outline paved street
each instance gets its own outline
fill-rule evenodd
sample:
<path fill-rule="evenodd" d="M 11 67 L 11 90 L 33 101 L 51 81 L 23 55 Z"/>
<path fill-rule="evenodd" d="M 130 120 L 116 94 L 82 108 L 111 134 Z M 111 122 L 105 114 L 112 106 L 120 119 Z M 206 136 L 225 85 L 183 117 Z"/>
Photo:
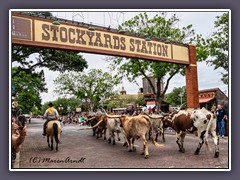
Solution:
<path fill-rule="evenodd" d="M 175 136 L 171 133 L 165 134 L 166 142 L 162 143 L 162 141 L 159 137 L 158 143 L 164 144 L 164 147 L 156 148 L 149 140 L 149 159 L 146 159 L 141 155 L 142 147 L 140 140 L 136 140 L 136 152 L 128 152 L 126 148 L 122 147 L 123 139 L 115 145 L 108 144 L 107 140 L 99 139 L 92 136 L 92 130 L 81 130 L 79 129 L 86 127 L 77 125 L 67 124 L 63 128 L 63 132 L 60 139 L 62 143 L 59 146 L 59 151 L 50 151 L 47 145 L 47 139 L 42 136 L 42 125 L 44 121 L 41 119 L 32 119 L 31 124 L 28 124 L 28 132 L 20 154 L 20 168 L 228 168 L 229 164 L 228 159 L 228 138 L 220 139 L 220 158 L 213 158 L 214 152 L 214 146 L 211 138 L 209 142 L 213 152 L 208 151 L 204 144 L 199 155 L 193 155 L 198 143 L 197 137 L 188 134 L 185 140 L 185 153 L 179 153 L 175 140 Z"/>

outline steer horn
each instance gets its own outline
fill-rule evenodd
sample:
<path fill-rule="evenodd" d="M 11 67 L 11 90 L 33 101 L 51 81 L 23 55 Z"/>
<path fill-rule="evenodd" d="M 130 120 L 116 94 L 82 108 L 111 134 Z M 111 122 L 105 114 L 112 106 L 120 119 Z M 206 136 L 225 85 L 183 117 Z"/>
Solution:
<path fill-rule="evenodd" d="M 185 104 L 186 106 L 186 103 L 184 103 L 180 105 L 179 110 L 180 111 L 181 110 L 185 110 L 183 108 Z"/>
<path fill-rule="evenodd" d="M 101 120 L 96 124 L 92 127 L 90 127 L 79 129 L 82 130 L 86 130 L 93 129 L 99 125 L 104 119 L 104 118 Z"/>
<path fill-rule="evenodd" d="M 159 117 L 153 117 L 148 114 L 145 112 L 143 113 L 149 117 L 149 118 L 154 119 L 158 119 L 164 117 L 160 115 Z"/>
<path fill-rule="evenodd" d="M 111 115 L 107 114 L 105 110 L 103 109 L 102 109 L 107 117 L 110 118 L 119 118 L 123 116 L 120 115 Z"/>
<path fill-rule="evenodd" d="M 96 117 L 91 117 L 92 118 L 86 120 L 91 121 Z"/>

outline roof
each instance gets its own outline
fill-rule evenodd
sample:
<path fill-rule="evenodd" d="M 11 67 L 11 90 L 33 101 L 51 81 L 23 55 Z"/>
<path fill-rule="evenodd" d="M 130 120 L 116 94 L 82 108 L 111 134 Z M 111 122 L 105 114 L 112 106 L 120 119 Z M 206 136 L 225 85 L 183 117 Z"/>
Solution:
<path fill-rule="evenodd" d="M 209 88 L 211 89 L 207 89 L 199 90 L 199 93 L 205 92 L 214 91 L 221 90 L 218 88 Z"/>
<path fill-rule="evenodd" d="M 199 103 L 205 103 L 210 101 L 216 97 L 208 97 L 210 98 L 206 97 L 208 98 L 199 98 Z"/>
<path fill-rule="evenodd" d="M 153 73 L 150 73 L 146 76 L 150 78 L 153 77 Z M 146 79 L 146 77 L 141 78 L 144 79 Z"/>
<path fill-rule="evenodd" d="M 152 100 L 146 100 L 146 104 L 149 105 L 155 105 L 155 99 L 150 99 Z M 171 104 L 162 100 L 162 107 L 164 104 L 167 105 Z"/>
<path fill-rule="evenodd" d="M 220 88 L 209 88 L 211 89 L 207 89 L 199 90 L 199 94 L 205 93 L 208 92 L 214 92 L 218 91 L 224 95 L 224 96 L 228 98 L 226 94 L 222 91 L 221 90 Z"/>
<path fill-rule="evenodd" d="M 123 94 L 125 95 L 120 95 L 120 99 L 134 98 L 137 99 L 139 94 Z"/>

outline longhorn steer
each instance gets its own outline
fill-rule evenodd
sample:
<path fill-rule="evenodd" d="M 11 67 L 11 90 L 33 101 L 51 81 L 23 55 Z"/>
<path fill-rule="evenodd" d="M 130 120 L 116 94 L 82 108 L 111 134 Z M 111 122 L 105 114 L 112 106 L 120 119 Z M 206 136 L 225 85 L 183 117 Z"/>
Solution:
<path fill-rule="evenodd" d="M 119 134 L 120 133 L 122 132 L 122 128 L 120 126 L 120 117 L 122 116 L 118 115 L 108 115 L 104 109 L 103 110 L 104 112 L 107 117 L 107 127 L 109 134 L 108 142 L 111 143 L 111 140 L 113 140 L 112 144 L 115 145 L 115 132 L 116 132 L 118 137 L 118 141 L 120 141 L 121 140 Z M 126 144 L 125 142 L 124 144 Z M 126 140 L 125 141 L 126 143 Z"/>
<path fill-rule="evenodd" d="M 163 116 L 161 115 L 157 115 L 155 114 L 149 115 L 146 113 L 145 113 L 149 118 L 152 124 L 153 130 L 155 133 L 155 141 L 157 141 L 159 132 L 160 132 L 162 136 L 162 139 L 165 143 L 165 139 L 163 133 L 164 133 L 163 130 Z M 149 131 L 149 138 L 148 138 L 150 141 L 151 137 L 151 131 Z"/>
<path fill-rule="evenodd" d="M 148 143 L 146 139 L 146 134 L 147 134 L 149 130 L 153 131 L 152 124 L 150 120 L 147 116 L 143 115 L 140 115 L 132 117 L 126 116 L 121 116 L 120 119 L 120 124 L 123 129 L 124 134 L 127 142 L 128 144 L 129 152 L 133 151 L 135 150 L 134 145 L 134 140 L 140 138 L 142 138 L 141 139 L 143 143 L 143 153 L 141 154 L 144 154 L 146 159 L 147 159 L 149 155 L 148 150 Z M 153 144 L 158 147 L 162 146 L 155 141 L 153 137 L 153 133 L 152 131 L 151 139 Z"/>
<path fill-rule="evenodd" d="M 116 132 L 118 137 L 118 141 L 120 141 L 121 140 L 119 134 L 120 133 L 122 132 L 122 128 L 120 126 L 120 119 L 118 117 L 112 118 L 114 117 L 108 117 L 107 120 L 107 127 L 109 134 L 108 142 L 111 143 L 111 138 L 113 141 L 112 143 L 114 146 L 115 142 L 115 132 Z"/>
<path fill-rule="evenodd" d="M 209 132 L 211 133 L 215 146 L 215 152 L 214 156 L 215 158 L 219 157 L 219 139 L 216 133 L 216 119 L 215 115 L 204 108 L 200 109 L 202 110 L 197 110 L 193 111 L 191 115 L 191 120 L 192 118 L 194 122 L 194 126 L 198 128 L 198 135 L 201 131 L 201 135 L 199 140 L 199 144 L 195 152 L 195 154 L 199 154 L 201 148 L 204 142 L 206 142 L 205 143 L 210 150 L 210 148 L 208 142 L 208 138 Z M 205 136 L 203 139 L 204 133 L 205 130 Z M 199 135 L 198 136 L 199 138 Z"/>
<path fill-rule="evenodd" d="M 215 153 L 214 157 L 218 157 L 219 155 L 218 138 L 216 135 L 216 120 L 211 112 L 208 111 L 204 108 L 192 111 L 187 111 L 181 110 L 178 112 L 174 112 L 169 115 L 169 116 L 164 118 L 164 123 L 165 125 L 170 127 L 176 131 L 177 140 L 176 143 L 177 143 L 179 147 L 179 151 L 184 153 L 185 151 L 183 145 L 186 133 L 194 133 L 198 136 L 199 140 L 199 144 L 194 154 L 198 155 L 203 144 L 205 142 L 208 147 L 209 148 L 207 139 L 209 131 L 212 135 L 214 140 L 215 148 Z"/>
<path fill-rule="evenodd" d="M 106 116 L 104 115 L 97 115 L 88 120 L 90 120 L 91 121 L 91 125 L 93 130 L 93 135 L 94 137 L 97 133 L 97 140 L 100 136 L 101 138 L 103 133 L 104 137 L 104 141 L 106 138 Z"/>

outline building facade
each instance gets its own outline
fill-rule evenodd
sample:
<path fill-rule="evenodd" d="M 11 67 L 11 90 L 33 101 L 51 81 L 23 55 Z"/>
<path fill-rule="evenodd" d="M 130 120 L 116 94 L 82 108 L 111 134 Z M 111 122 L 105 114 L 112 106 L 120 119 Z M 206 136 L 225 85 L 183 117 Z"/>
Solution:
<path fill-rule="evenodd" d="M 148 78 L 143 77 L 145 78 L 142 78 L 143 88 L 143 94 L 147 96 L 147 95 L 152 96 L 153 94 L 153 92 L 149 82 L 147 79 Z M 152 74 L 149 74 L 148 77 L 152 83 L 156 90 L 157 85 L 157 81 L 156 78 L 154 78 Z M 161 83 L 160 87 L 161 85 L 161 90 L 163 90 L 163 86 L 164 82 L 163 84 L 163 79 L 161 79 L 161 81 L 160 85 Z"/>
<path fill-rule="evenodd" d="M 199 93 L 199 100 L 200 108 L 204 107 L 209 110 L 211 110 L 211 107 L 216 106 L 219 104 L 222 105 L 227 112 L 227 114 L 229 110 L 229 106 L 228 97 L 218 88 L 211 88 L 213 89 L 208 89 L 200 90 Z M 227 119 L 225 128 L 226 132 L 226 136 L 230 135 L 229 134 L 229 124 Z"/>
<path fill-rule="evenodd" d="M 210 88 L 212 89 L 208 89 L 200 90 L 199 93 L 199 100 L 200 108 L 204 107 L 210 111 L 212 106 L 217 106 L 218 104 L 222 105 L 228 112 L 229 107 L 228 102 L 228 97 L 218 88 Z"/>
<path fill-rule="evenodd" d="M 142 91 L 146 100 L 146 105 L 148 109 L 150 107 L 153 108 L 156 106 L 155 98 L 153 92 L 153 91 L 148 80 L 144 77 L 145 78 L 142 78 L 143 87 Z M 148 77 L 152 83 L 155 89 L 157 89 L 157 79 L 153 77 L 153 74 L 149 74 Z M 162 100 L 161 109 L 164 112 L 168 112 L 169 110 L 169 103 L 167 103 L 163 101 Z M 163 79 L 161 79 L 160 85 L 161 89 L 160 93 L 162 93 L 162 91 L 164 87 Z"/>

